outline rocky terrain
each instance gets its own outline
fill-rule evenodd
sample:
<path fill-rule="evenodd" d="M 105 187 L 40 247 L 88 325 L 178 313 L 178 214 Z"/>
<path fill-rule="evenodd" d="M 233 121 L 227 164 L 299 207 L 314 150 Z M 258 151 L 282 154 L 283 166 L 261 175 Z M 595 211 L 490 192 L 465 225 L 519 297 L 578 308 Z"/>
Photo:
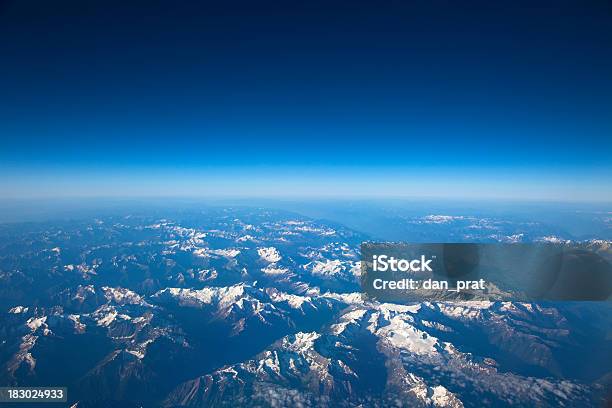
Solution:
<path fill-rule="evenodd" d="M 6 224 L 0 230 L 0 384 L 7 385 L 67 386 L 70 403 L 80 407 L 123 406 L 205 407 L 212 406 L 410 406 L 601 406 L 611 379 L 612 344 L 612 311 L 608 303 L 577 303 L 541 304 L 501 302 L 427 303 L 400 305 L 366 302 L 359 292 L 359 244 L 370 237 L 335 224 L 265 209 L 214 209 L 195 214 L 174 214 L 172 218 L 132 215 L 56 223 Z M 513 239 L 507 223 L 430 215 L 419 223 L 437 228 L 457 221 L 462 231 L 468 222 L 479 227 L 483 235 L 469 239 L 487 241 L 498 234 L 501 243 Z M 569 239 L 550 235 L 539 225 L 536 240 Z M 609 246 L 609 241 L 593 241 L 592 245 Z M 492 229 L 503 224 L 503 232 Z"/>

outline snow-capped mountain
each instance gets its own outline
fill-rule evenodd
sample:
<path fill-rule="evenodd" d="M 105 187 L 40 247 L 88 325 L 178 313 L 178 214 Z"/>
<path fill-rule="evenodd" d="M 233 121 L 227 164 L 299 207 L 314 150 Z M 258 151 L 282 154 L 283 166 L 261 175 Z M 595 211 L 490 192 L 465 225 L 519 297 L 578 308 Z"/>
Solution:
<path fill-rule="evenodd" d="M 595 403 L 592 384 L 549 376 L 543 377 L 527 373 L 531 365 L 539 365 L 543 369 L 556 369 L 565 363 L 553 355 L 558 343 L 575 341 L 564 327 L 566 319 L 555 309 L 530 305 L 482 303 L 461 305 L 419 304 L 411 306 L 384 304 L 349 305 L 331 325 L 318 332 L 298 332 L 282 338 L 251 359 L 240 363 L 223 367 L 211 373 L 183 383 L 169 395 L 165 405 L 195 407 L 240 405 L 249 400 L 259 406 L 284 406 L 296 404 L 304 406 L 434 406 L 446 407 L 494 405 L 542 406 L 546 405 L 589 406 Z M 464 351 L 463 344 L 456 345 L 444 339 L 469 334 L 475 329 L 496 338 L 503 349 L 480 354 Z M 534 323 L 543 314 L 562 327 L 555 329 L 526 328 L 530 321 Z M 519 375 L 508 370 L 506 358 L 514 358 L 525 367 Z M 528 339 L 543 339 L 533 349 L 524 349 Z M 514 344 L 516 336 L 524 339 Z"/>
<path fill-rule="evenodd" d="M 359 292 L 359 244 L 370 237 L 339 225 L 266 209 L 220 209 L 194 214 L 178 213 L 174 217 L 118 216 L 52 225 L 44 224 L 1 230 L 0 255 L 0 384 L 68 386 L 70 403 L 82 407 L 126 406 L 363 406 L 598 406 L 610 384 L 609 362 L 612 358 L 610 307 L 606 304 L 436 303 L 397 305 L 366 302 Z M 528 224 L 470 216 L 434 214 L 403 220 L 421 231 L 457 227 L 457 231 L 499 236 L 498 242 L 517 233 L 534 240 L 562 242 L 575 239 L 539 226 L 527 234 Z M 596 251 L 610 251 L 610 241 L 594 239 L 584 243 Z"/>

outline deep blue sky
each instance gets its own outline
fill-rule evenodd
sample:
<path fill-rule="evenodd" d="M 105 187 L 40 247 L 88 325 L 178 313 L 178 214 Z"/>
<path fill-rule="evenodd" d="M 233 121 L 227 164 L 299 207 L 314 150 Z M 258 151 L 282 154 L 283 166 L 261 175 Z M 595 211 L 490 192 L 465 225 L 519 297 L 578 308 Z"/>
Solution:
<path fill-rule="evenodd" d="M 498 2 L 380 1 L 233 2 L 37 1 L 17 0 L 0 2 L 0 190 L 4 196 L 141 195 L 425 195 L 440 197 L 496 197 L 612 201 L 612 3 L 605 1 Z"/>

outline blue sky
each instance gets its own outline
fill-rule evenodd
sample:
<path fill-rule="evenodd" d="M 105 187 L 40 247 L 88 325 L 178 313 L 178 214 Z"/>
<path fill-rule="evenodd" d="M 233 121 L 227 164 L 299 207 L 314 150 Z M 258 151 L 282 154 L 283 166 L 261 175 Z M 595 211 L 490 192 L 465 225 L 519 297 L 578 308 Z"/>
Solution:
<path fill-rule="evenodd" d="M 223 5 L 163 2 L 98 3 L 62 2 L 53 5 L 10 0 L 0 11 L 0 35 L 13 40 L 0 44 L 4 59 L 0 67 L 0 139 L 0 192 L 6 197 L 198 195 L 209 196 L 423 196 L 457 198 L 496 198 L 596 201 L 612 201 L 612 53 L 612 6 L 603 2 L 527 2 L 451 4 L 442 2 L 321 2 L 303 4 L 231 2 Z"/>

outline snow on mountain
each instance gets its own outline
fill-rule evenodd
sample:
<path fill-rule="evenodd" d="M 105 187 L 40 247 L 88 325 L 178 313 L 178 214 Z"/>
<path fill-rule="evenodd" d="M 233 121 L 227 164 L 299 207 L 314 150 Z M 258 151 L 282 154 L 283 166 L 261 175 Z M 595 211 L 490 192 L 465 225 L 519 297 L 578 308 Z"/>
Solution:
<path fill-rule="evenodd" d="M 310 270 L 312 274 L 317 275 L 328 276 L 336 274 L 343 270 L 343 263 L 339 260 L 327 260 L 325 261 L 316 261 L 311 264 L 306 264 L 305 267 L 307 270 L 311 266 Z"/>
<path fill-rule="evenodd" d="M 276 403 L 282 396 L 275 393 L 261 392 L 269 385 L 285 394 L 292 389 L 294 394 L 292 401 L 297 399 L 307 406 L 315 406 L 325 400 L 324 396 L 332 391 L 336 385 L 330 371 L 333 366 L 332 361 L 319 354 L 314 348 L 314 343 L 320 336 L 315 332 L 307 333 L 299 332 L 293 335 L 286 336 L 258 355 L 252 360 L 218 370 L 213 373 L 183 384 L 169 396 L 166 404 L 197 407 L 203 406 L 235 404 L 247 397 L 256 398 L 250 403 L 270 405 Z M 294 384 L 304 385 L 304 390 L 295 389 Z"/>
<path fill-rule="evenodd" d="M 383 390 L 381 395 L 366 397 L 358 385 L 361 379 L 357 368 L 350 367 L 359 364 L 357 360 L 344 360 L 333 352 L 338 347 L 354 349 L 351 345 L 330 346 L 330 341 L 317 332 L 299 332 L 295 334 L 284 337 L 253 359 L 246 362 L 226 367 L 183 384 L 173 391 L 167 401 L 168 405 L 176 404 L 181 406 L 198 407 L 236 403 L 251 394 L 257 404 L 271 405 L 281 401 L 286 401 L 288 394 L 293 393 L 292 401 L 298 400 L 304 406 L 390 406 L 394 405 L 456 407 L 462 406 L 459 400 L 443 386 L 429 387 L 419 377 L 412 375 L 405 385 L 407 391 L 401 398 Z M 262 392 L 272 388 L 281 390 L 279 394 Z M 372 373 L 378 375 L 385 373 Z"/>
<path fill-rule="evenodd" d="M 166 300 L 175 300 L 180 306 L 197 307 L 202 307 L 205 305 L 210 305 L 215 304 L 221 307 L 226 307 L 233 304 L 245 294 L 245 284 L 239 284 L 228 287 L 206 287 L 199 290 L 184 288 L 167 288 L 160 291 L 153 295 L 153 299 Z"/>
<path fill-rule="evenodd" d="M 113 302 L 120 305 L 131 304 L 135 305 L 145 303 L 142 297 L 136 293 L 128 289 L 124 288 L 116 288 L 105 286 L 101 288 L 104 293 L 105 298 L 110 302 Z"/>
<path fill-rule="evenodd" d="M 259 240 L 253 236 L 249 234 L 246 234 L 236 239 L 236 242 L 241 243 L 248 242 L 252 242 L 256 243 L 260 241 Z"/>
<path fill-rule="evenodd" d="M 440 215 L 428 215 L 424 217 L 423 216 L 422 220 L 424 223 L 428 223 L 441 224 L 448 223 L 457 220 L 472 219 L 474 219 L 470 217 L 470 218 L 462 216 Z"/>
<path fill-rule="evenodd" d="M 8 312 L 14 314 L 28 313 L 29 308 L 24 306 L 16 306 L 11 308 L 10 308 Z"/>
<path fill-rule="evenodd" d="M 206 258 L 213 256 L 223 257 L 228 258 L 234 258 L 242 252 L 238 249 L 234 248 L 218 249 L 202 248 L 198 248 L 193 251 L 193 255 L 197 257 Z"/>
<path fill-rule="evenodd" d="M 257 251 L 261 259 L 265 261 L 270 263 L 274 263 L 280 261 L 282 257 L 281 256 L 278 250 L 274 247 L 265 247 L 263 248 L 258 248 L 258 250 Z"/>
<path fill-rule="evenodd" d="M 398 315 L 390 320 L 388 325 L 375 331 L 376 336 L 384 339 L 394 347 L 400 349 L 419 355 L 435 353 L 435 348 L 438 344 L 437 339 L 429 335 L 425 332 L 417 329 Z"/>
<path fill-rule="evenodd" d="M 312 297 L 308 296 L 303 296 L 285 293 L 273 288 L 269 288 L 265 291 L 270 297 L 271 301 L 275 303 L 282 302 L 286 302 L 291 307 L 297 309 L 302 309 L 304 304 L 309 304 L 314 306 Z"/>
<path fill-rule="evenodd" d="M 234 258 L 242 252 L 238 249 L 234 248 L 229 248 L 225 249 L 217 249 L 209 250 L 209 253 L 212 254 L 228 258 Z"/>
<path fill-rule="evenodd" d="M 35 331 L 42 326 L 45 325 L 45 330 L 49 330 L 47 329 L 45 322 L 46 324 L 47 316 L 44 316 L 40 317 L 35 317 L 29 318 L 26 324 L 33 332 Z"/>
<path fill-rule="evenodd" d="M 265 267 L 260 269 L 264 274 L 269 275 L 281 275 L 289 273 L 289 269 L 285 267 L 281 266 L 279 266 L 275 263 L 271 263 Z"/>
<path fill-rule="evenodd" d="M 153 295 L 152 298 L 158 303 L 163 305 L 172 304 L 182 307 L 204 309 L 208 310 L 214 318 L 223 318 L 227 323 L 238 322 L 243 326 L 247 319 L 256 319 L 266 324 L 270 319 L 278 319 L 285 320 L 291 325 L 295 324 L 291 322 L 293 310 L 299 310 L 301 315 L 306 311 L 326 310 L 335 307 L 339 307 L 343 304 L 341 300 L 333 299 L 324 296 L 316 297 L 291 294 L 272 288 L 258 288 L 243 284 L 226 287 L 207 287 L 199 290 L 176 288 L 167 288 Z"/>
<path fill-rule="evenodd" d="M 438 337 L 439 331 L 430 324 L 435 315 L 453 320 L 451 331 L 465 330 L 475 323 L 484 324 L 488 321 L 502 321 L 512 305 L 481 302 L 474 305 L 468 303 L 451 305 L 423 304 L 410 305 L 366 304 L 351 307 L 342 313 L 334 323 L 321 332 L 301 332 L 284 337 L 251 360 L 223 368 L 178 386 L 169 396 L 167 403 L 193 407 L 237 403 L 248 395 L 257 395 L 258 403 L 269 404 L 277 397 L 285 401 L 290 389 L 304 406 L 334 406 L 340 404 L 347 406 L 399 406 L 400 402 L 412 406 L 462 407 L 466 401 L 478 401 L 484 398 L 491 404 L 517 404 L 523 406 L 590 404 L 590 392 L 587 385 L 565 380 L 529 376 L 498 370 L 499 363 L 490 357 L 485 358 L 461 350 L 462 345 L 457 346 Z M 365 398 L 358 383 L 366 373 L 360 365 L 365 356 L 382 360 L 379 364 L 369 363 L 368 376 L 378 377 L 383 381 L 380 390 Z M 492 327 L 492 331 L 512 339 L 523 330 L 520 324 L 513 328 L 509 319 L 503 334 Z M 530 313 L 550 313 L 541 309 L 520 307 L 511 312 L 526 319 Z M 273 388 L 282 390 L 281 395 L 273 395 L 259 391 Z M 562 330 L 551 335 L 563 337 Z"/>
<path fill-rule="evenodd" d="M 552 235 L 548 235 L 550 236 L 545 236 L 537 238 L 536 240 L 540 242 L 543 242 L 555 244 L 566 244 L 571 242 L 572 241 L 568 240 Z"/>
<path fill-rule="evenodd" d="M 6 363 L 6 371 L 9 377 L 14 377 L 16 371 L 24 366 L 29 374 L 33 374 L 36 367 L 36 361 L 31 352 L 32 348 L 34 347 L 39 336 L 28 334 L 23 336 L 17 350 Z"/>
<path fill-rule="evenodd" d="M 323 261 L 317 260 L 303 265 L 303 269 L 315 276 L 329 279 L 341 275 L 348 278 L 360 276 L 360 262 L 344 261 L 336 259 L 332 260 L 328 259 Z"/>

